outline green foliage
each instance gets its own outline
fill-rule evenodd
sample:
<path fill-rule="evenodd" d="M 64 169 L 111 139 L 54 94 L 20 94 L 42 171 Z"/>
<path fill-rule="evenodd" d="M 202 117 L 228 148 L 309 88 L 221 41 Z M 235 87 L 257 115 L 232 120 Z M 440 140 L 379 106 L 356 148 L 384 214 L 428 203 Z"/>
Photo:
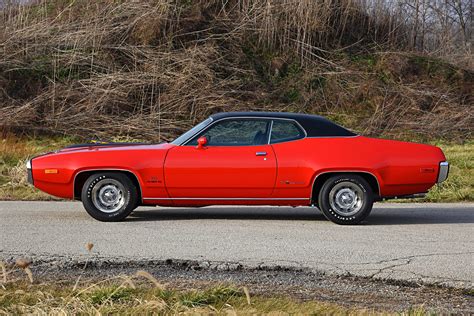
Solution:
<path fill-rule="evenodd" d="M 268 83 L 271 81 L 270 66 L 271 61 L 274 56 L 274 54 L 271 50 L 254 45 L 250 40 L 247 44 L 241 47 L 242 51 L 245 55 L 247 60 L 250 64 L 257 75 L 262 81 Z"/>
<path fill-rule="evenodd" d="M 303 70 L 303 69 L 300 64 L 296 62 L 293 62 L 288 65 L 287 64 L 280 73 L 280 76 L 284 78 L 287 77 L 293 78 L 301 74 Z"/>
<path fill-rule="evenodd" d="M 320 76 L 316 76 L 312 78 L 311 78 L 308 85 L 309 91 L 314 90 L 321 89 L 322 91 L 325 87 L 327 83 L 327 81 L 326 77 Z"/>
<path fill-rule="evenodd" d="M 455 67 L 442 60 L 438 58 L 431 57 L 419 55 L 413 55 L 409 58 L 409 62 L 413 64 L 417 68 L 414 70 L 421 74 L 423 73 L 427 75 L 432 78 L 439 76 L 446 80 L 450 80 L 454 78 L 457 72 Z"/>
<path fill-rule="evenodd" d="M 297 102 L 300 98 L 300 93 L 298 89 L 294 87 L 291 87 L 283 93 L 282 97 L 282 101 L 286 103 L 292 103 Z"/>
<path fill-rule="evenodd" d="M 204 291 L 191 291 L 183 293 L 179 296 L 179 300 L 184 306 L 191 307 L 195 307 L 207 305 L 211 305 L 220 308 L 225 304 L 231 299 L 235 297 L 239 297 L 244 296 L 242 292 L 234 288 L 230 287 L 225 287 L 221 286 L 223 287 L 218 287 L 209 289 Z"/>
<path fill-rule="evenodd" d="M 351 55 L 349 56 L 351 61 L 364 67 L 371 69 L 375 66 L 377 62 L 377 58 L 376 55 L 370 54 L 358 54 L 356 55 Z"/>
<path fill-rule="evenodd" d="M 94 305 L 100 305 L 109 302 L 111 303 L 131 300 L 136 292 L 134 289 L 114 286 L 110 287 L 106 287 L 95 289 L 91 293 L 87 293 L 83 294 L 85 298 L 89 300 Z"/>
<path fill-rule="evenodd" d="M 391 78 L 391 74 L 387 71 L 386 71 L 383 70 L 378 72 L 378 76 L 379 80 L 385 84 L 390 84 L 392 80 Z"/>
<path fill-rule="evenodd" d="M 470 288 L 472 289 L 468 289 L 464 290 L 464 294 L 470 296 L 474 297 L 474 289 Z"/>

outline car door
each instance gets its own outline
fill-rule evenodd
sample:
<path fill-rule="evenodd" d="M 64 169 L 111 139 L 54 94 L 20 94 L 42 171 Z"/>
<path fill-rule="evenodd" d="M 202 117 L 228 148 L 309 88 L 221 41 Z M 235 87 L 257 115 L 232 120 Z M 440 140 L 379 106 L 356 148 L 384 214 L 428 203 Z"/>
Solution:
<path fill-rule="evenodd" d="M 174 199 L 227 199 L 231 200 L 264 199 L 271 196 L 276 181 L 276 159 L 272 148 L 268 143 L 271 120 L 254 118 L 227 118 L 216 122 L 184 144 L 173 148 L 169 151 L 165 163 L 165 183 L 170 197 Z M 201 148 L 197 147 L 197 139 L 204 135 L 207 139 L 207 145 Z"/>

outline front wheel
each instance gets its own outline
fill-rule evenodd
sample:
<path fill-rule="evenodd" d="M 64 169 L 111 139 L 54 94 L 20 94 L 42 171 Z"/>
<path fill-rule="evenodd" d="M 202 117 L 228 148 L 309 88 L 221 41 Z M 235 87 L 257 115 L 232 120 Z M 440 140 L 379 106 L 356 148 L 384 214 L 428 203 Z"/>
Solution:
<path fill-rule="evenodd" d="M 335 223 L 344 225 L 357 224 L 364 220 L 371 212 L 373 204 L 373 193 L 371 188 L 365 179 L 357 175 L 339 175 L 329 178 L 324 184 L 319 194 L 319 204 L 325 217 Z"/>
<path fill-rule="evenodd" d="M 133 183 L 126 175 L 118 173 L 105 172 L 91 175 L 86 181 L 82 189 L 81 199 L 84 206 L 89 215 L 100 221 L 110 222 L 123 220 L 135 209 L 138 204 L 138 194 L 137 189 Z"/>

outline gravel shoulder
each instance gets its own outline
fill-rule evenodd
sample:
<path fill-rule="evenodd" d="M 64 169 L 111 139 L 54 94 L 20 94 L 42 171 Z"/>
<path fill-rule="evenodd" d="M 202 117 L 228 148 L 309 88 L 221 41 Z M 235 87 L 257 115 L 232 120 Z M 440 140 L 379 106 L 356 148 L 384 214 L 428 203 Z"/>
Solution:
<path fill-rule="evenodd" d="M 87 268 L 84 269 L 85 261 L 79 261 L 68 258 L 52 258 L 44 260 L 39 259 L 30 266 L 37 282 L 50 282 L 71 284 L 80 277 L 82 282 L 92 283 L 121 275 L 132 275 L 139 270 L 144 270 L 152 274 L 162 284 L 169 288 L 189 290 L 190 289 L 202 289 L 219 284 L 239 287 L 244 286 L 248 288 L 252 295 L 261 295 L 269 297 L 283 296 L 303 301 L 315 300 L 321 302 L 331 303 L 351 309 L 362 309 L 385 312 L 401 312 L 409 310 L 415 306 L 423 306 L 425 311 L 440 313 L 459 313 L 468 314 L 474 312 L 474 297 L 472 291 L 416 283 L 376 280 L 347 275 L 343 276 L 332 276 L 301 268 L 275 267 L 265 267 L 253 268 L 240 265 L 219 262 L 171 260 L 137 261 L 121 262 L 96 259 L 87 260 Z"/>

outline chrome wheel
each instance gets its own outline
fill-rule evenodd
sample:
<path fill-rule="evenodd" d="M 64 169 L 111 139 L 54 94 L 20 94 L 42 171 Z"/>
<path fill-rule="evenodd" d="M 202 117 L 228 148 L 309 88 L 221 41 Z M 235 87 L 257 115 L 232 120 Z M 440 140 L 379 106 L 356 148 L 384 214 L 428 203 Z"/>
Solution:
<path fill-rule="evenodd" d="M 362 190 L 359 186 L 352 182 L 345 181 L 336 184 L 329 193 L 329 202 L 331 207 L 337 214 L 345 217 L 354 215 L 360 211 L 363 205 L 363 197 L 364 195 Z"/>
<path fill-rule="evenodd" d="M 114 179 L 104 179 L 97 182 L 92 189 L 91 194 L 92 201 L 95 207 L 102 212 L 107 213 L 113 213 L 121 209 L 125 203 L 125 199 L 124 195 L 125 189 L 122 183 Z"/>

